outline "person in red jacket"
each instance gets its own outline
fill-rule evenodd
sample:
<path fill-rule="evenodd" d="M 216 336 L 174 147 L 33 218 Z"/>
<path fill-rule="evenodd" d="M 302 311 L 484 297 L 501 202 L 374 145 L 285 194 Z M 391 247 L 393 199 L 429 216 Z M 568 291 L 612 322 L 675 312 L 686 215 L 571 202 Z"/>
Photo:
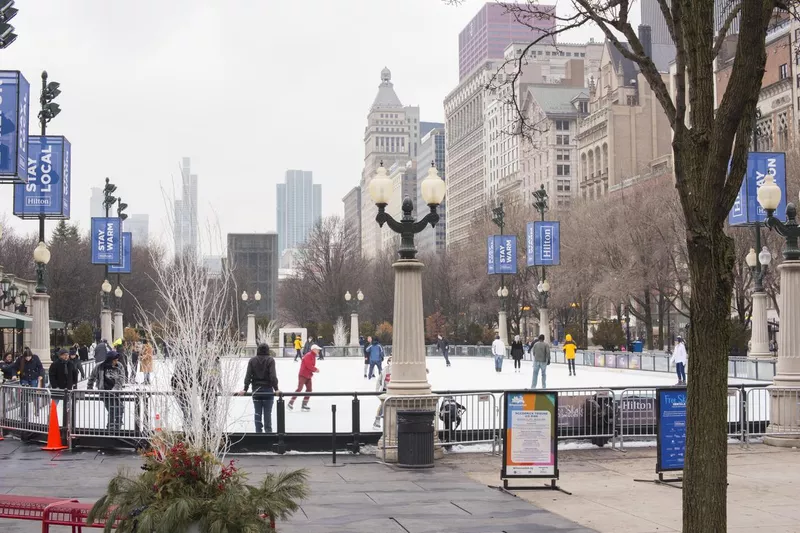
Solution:
<path fill-rule="evenodd" d="M 295 392 L 297 393 L 302 391 L 305 386 L 305 392 L 312 392 L 312 382 L 313 374 L 319 372 L 315 364 L 317 355 L 322 349 L 317 345 L 313 343 L 309 352 L 304 355 L 302 359 L 298 377 L 298 387 Z M 310 411 L 308 404 L 310 397 L 305 395 L 302 404 L 302 411 Z M 288 407 L 291 411 L 297 396 L 293 396 L 288 403 Z"/>

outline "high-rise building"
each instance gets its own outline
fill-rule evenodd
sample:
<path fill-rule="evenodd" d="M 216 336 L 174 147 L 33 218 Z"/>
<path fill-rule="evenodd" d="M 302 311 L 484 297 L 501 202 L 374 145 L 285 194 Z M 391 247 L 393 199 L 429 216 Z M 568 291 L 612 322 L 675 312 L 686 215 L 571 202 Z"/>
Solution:
<path fill-rule="evenodd" d="M 226 265 L 231 269 L 237 288 L 237 295 L 244 291 L 252 298 L 256 291 L 260 292 L 262 299 L 258 302 L 252 301 L 254 312 L 258 315 L 265 315 L 271 318 L 276 318 L 276 300 L 280 254 L 278 250 L 278 233 L 227 234 L 227 258 Z"/>
<path fill-rule="evenodd" d="M 181 199 L 174 202 L 174 242 L 176 255 L 184 253 L 197 257 L 198 251 L 198 176 L 191 173 L 191 161 L 189 157 L 184 157 L 180 166 L 182 183 Z"/>
<path fill-rule="evenodd" d="M 659 4 L 659 0 L 641 0 L 641 14 L 640 39 L 647 53 L 649 47 L 650 56 L 659 71 L 664 72 L 668 72 L 670 63 L 675 59 L 676 49 Z M 642 26 L 649 26 L 650 29 L 649 34 L 642 30 Z M 667 0 L 668 6 L 672 0 Z M 649 35 L 649 39 L 642 38 Z"/>
<path fill-rule="evenodd" d="M 90 216 L 94 218 L 105 217 L 105 210 L 103 204 L 104 197 L 102 188 L 91 188 L 90 207 Z"/>
<path fill-rule="evenodd" d="M 319 221 L 321 217 L 321 185 L 313 183 L 312 171 L 296 170 L 286 170 L 285 175 L 285 183 L 277 184 L 276 198 L 277 212 L 277 224 L 279 239 L 279 253 L 289 248 L 297 248 L 306 241 L 313 228 Z"/>
<path fill-rule="evenodd" d="M 143 246 L 147 244 L 149 240 L 149 215 L 145 214 L 131 214 L 129 218 L 125 221 L 124 226 L 125 231 L 131 233 L 134 245 L 139 246 Z"/>
<path fill-rule="evenodd" d="M 358 250 L 361 246 L 361 191 L 360 187 L 353 187 L 342 200 L 344 204 L 344 223 L 346 228 L 355 234 Z"/>
<path fill-rule="evenodd" d="M 445 129 L 443 123 L 423 123 L 435 125 L 422 136 L 417 167 L 417 189 L 416 206 L 418 214 L 423 214 L 427 212 L 421 192 L 421 183 L 427 176 L 432 162 L 437 170 L 440 177 L 445 181 Z M 427 254 L 444 252 L 446 241 L 446 209 L 447 197 L 437 210 L 440 219 L 435 228 L 426 227 L 415 239 L 419 252 Z"/>
<path fill-rule="evenodd" d="M 714 5 L 714 32 L 716 36 L 721 30 L 725 23 L 725 22 L 736 6 L 738 6 L 740 0 L 715 0 Z M 737 14 L 731 24 L 727 32 L 727 35 L 733 35 L 739 33 L 740 14 Z"/>
<path fill-rule="evenodd" d="M 532 12 L 533 6 L 510 8 L 501 3 L 486 3 L 459 34 L 459 79 L 464 80 L 476 67 L 481 66 L 488 60 L 501 59 L 507 46 L 513 42 L 531 42 L 546 32 L 554 30 L 556 26 L 555 17 L 547 14 L 555 15 L 555 5 L 541 5 L 535 6 L 538 13 Z"/>
<path fill-rule="evenodd" d="M 385 67 L 381 73 L 381 81 L 378 92 L 369 112 L 364 135 L 365 151 L 364 167 L 360 184 L 361 194 L 361 253 L 367 257 L 374 257 L 380 250 L 383 244 L 382 232 L 374 220 L 377 210 L 368 192 L 369 185 L 381 164 L 388 169 L 398 163 L 402 165 L 415 160 L 418 156 L 420 136 L 419 107 L 403 105 L 394 90 L 389 69 Z"/>

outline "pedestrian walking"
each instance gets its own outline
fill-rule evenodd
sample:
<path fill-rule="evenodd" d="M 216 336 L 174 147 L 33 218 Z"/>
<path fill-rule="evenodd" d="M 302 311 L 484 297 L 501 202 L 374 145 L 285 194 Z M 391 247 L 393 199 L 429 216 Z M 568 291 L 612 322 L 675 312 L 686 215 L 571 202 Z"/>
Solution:
<path fill-rule="evenodd" d="M 122 390 L 125 382 L 125 377 L 122 367 L 119 362 L 119 354 L 112 350 L 106 353 L 106 357 L 103 363 L 97 365 L 90 376 L 87 388 L 89 390 L 93 390 L 96 384 L 98 390 L 107 391 L 115 391 Z M 107 429 L 113 431 L 122 429 L 124 411 L 124 405 L 121 399 L 114 393 L 102 395 L 102 400 L 107 413 Z"/>
<path fill-rule="evenodd" d="M 313 374 L 320 372 L 316 366 L 316 357 L 321 352 L 321 348 L 317 344 L 312 344 L 308 353 L 307 352 L 303 357 L 298 375 L 298 386 L 295 392 L 298 393 L 302 391 L 305 386 L 305 392 L 313 392 L 312 383 Z M 308 404 L 311 397 L 305 396 L 302 403 L 302 411 L 310 411 Z M 297 396 L 293 396 L 290 400 L 287 406 L 291 411 Z"/>
<path fill-rule="evenodd" d="M 93 356 L 95 361 L 98 365 L 104 363 L 107 356 L 109 349 L 107 342 L 104 338 L 101 341 L 97 343 L 93 351 Z"/>
<path fill-rule="evenodd" d="M 71 390 L 77 387 L 78 379 L 78 372 L 76 367 L 69 361 L 69 351 L 63 348 L 58 351 L 58 359 L 50 365 L 49 372 L 49 385 L 51 389 Z"/>
<path fill-rule="evenodd" d="M 246 372 L 243 391 L 239 394 L 244 395 L 252 383 L 253 393 L 252 399 L 254 408 L 255 432 L 262 433 L 266 428 L 266 433 L 272 433 L 272 411 L 275 392 L 280 393 L 279 388 L 275 360 L 269 353 L 269 348 L 267 344 L 262 344 L 257 347 L 256 356 L 249 360 Z"/>
<path fill-rule="evenodd" d="M 379 375 L 382 371 L 382 365 L 384 358 L 384 349 L 377 338 L 373 338 L 372 342 L 368 349 L 369 355 L 369 366 L 368 379 L 372 379 L 374 376 L 374 369 L 377 367 Z"/>
<path fill-rule="evenodd" d="M 388 385 L 391 379 L 391 366 L 392 358 L 390 355 L 386 360 L 386 365 L 379 375 L 379 377 L 376 383 L 376 391 L 386 393 L 388 388 Z M 378 430 L 380 429 L 380 424 L 384 411 L 384 400 L 381 400 L 375 419 L 373 426 L 373 429 Z"/>
<path fill-rule="evenodd" d="M 449 358 L 449 343 L 442 335 L 438 335 L 437 348 L 441 353 L 445 360 L 447 368 L 451 366 Z"/>
<path fill-rule="evenodd" d="M 69 350 L 68 359 L 73 368 L 78 372 L 80 376 L 80 380 L 86 379 L 86 374 L 81 361 L 75 348 Z M 72 388 L 77 388 L 77 382 L 75 387 Z"/>
<path fill-rule="evenodd" d="M 575 365 L 575 358 L 576 354 L 577 346 L 573 340 L 571 334 L 567 334 L 565 338 L 565 342 L 563 347 L 566 359 L 568 366 L 570 376 L 576 376 Z"/>
<path fill-rule="evenodd" d="M 492 344 L 492 354 L 494 358 L 496 372 L 500 373 L 502 371 L 503 361 L 505 356 L 505 352 L 506 348 L 504 343 L 501 339 L 499 333 L 497 333 L 495 339 Z"/>
<path fill-rule="evenodd" d="M 547 388 L 546 379 L 546 371 L 547 367 L 550 363 L 550 345 L 545 340 L 544 334 L 540 334 L 532 349 L 534 362 L 533 363 L 533 374 L 532 387 L 533 389 L 537 388 L 539 372 L 541 372 L 542 378 L 542 388 Z"/>
<path fill-rule="evenodd" d="M 671 357 L 671 362 L 674 362 L 676 367 L 676 373 L 678 378 L 678 382 L 676 385 L 686 385 L 686 377 L 685 368 L 688 358 L 687 350 L 686 349 L 683 338 L 681 336 L 677 336 L 674 351 Z"/>
<path fill-rule="evenodd" d="M 140 358 L 141 370 L 144 376 L 144 385 L 150 385 L 153 371 L 153 348 L 151 344 L 149 344 L 147 339 L 142 340 L 142 346 Z"/>
<path fill-rule="evenodd" d="M 365 342 L 362 346 L 364 353 L 364 378 L 368 378 L 368 372 L 370 364 L 369 363 L 370 354 L 369 350 L 372 344 L 372 337 L 368 336 Z"/>
<path fill-rule="evenodd" d="M 521 364 L 524 354 L 524 347 L 519 335 L 516 335 L 514 339 L 511 344 L 511 356 L 514 362 L 514 369 L 515 373 L 521 371 Z"/>
<path fill-rule="evenodd" d="M 302 358 L 303 354 L 302 351 L 303 345 L 300 336 L 296 336 L 293 343 L 296 354 L 294 360 L 295 362 Z"/>

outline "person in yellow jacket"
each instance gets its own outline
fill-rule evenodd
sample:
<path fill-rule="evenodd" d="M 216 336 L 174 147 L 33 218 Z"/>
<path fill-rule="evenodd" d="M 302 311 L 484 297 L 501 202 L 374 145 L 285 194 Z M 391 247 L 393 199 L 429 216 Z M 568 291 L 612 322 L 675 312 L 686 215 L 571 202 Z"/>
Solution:
<path fill-rule="evenodd" d="M 570 334 L 567 334 L 565 340 L 564 346 L 563 347 L 570 374 L 568 375 L 572 376 L 576 375 L 575 370 L 575 359 L 577 347 Z"/>
<path fill-rule="evenodd" d="M 302 359 L 303 355 L 302 350 L 303 344 L 300 336 L 296 336 L 294 342 L 294 347 L 296 351 L 295 362 L 299 359 Z"/>

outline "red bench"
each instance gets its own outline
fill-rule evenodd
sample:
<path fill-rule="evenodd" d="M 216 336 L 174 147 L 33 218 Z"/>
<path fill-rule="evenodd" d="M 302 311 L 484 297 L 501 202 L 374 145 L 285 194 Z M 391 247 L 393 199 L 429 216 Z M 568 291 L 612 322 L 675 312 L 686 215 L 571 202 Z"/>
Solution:
<path fill-rule="evenodd" d="M 42 520 L 43 524 L 42 529 L 42 533 L 49 533 L 51 525 L 64 526 L 72 526 L 72 533 L 82 533 L 82 528 L 84 527 L 101 529 L 105 527 L 105 517 L 91 524 L 88 523 L 88 515 L 94 504 L 84 503 L 75 502 L 56 502 L 46 507 L 43 514 Z M 118 520 L 114 525 L 114 530 L 118 525 Z"/>
<path fill-rule="evenodd" d="M 50 505 L 62 503 L 77 502 L 77 500 L 72 500 L 61 498 L 53 498 L 7 495 L 0 495 L 0 518 L 39 521 L 43 519 L 45 509 Z"/>

